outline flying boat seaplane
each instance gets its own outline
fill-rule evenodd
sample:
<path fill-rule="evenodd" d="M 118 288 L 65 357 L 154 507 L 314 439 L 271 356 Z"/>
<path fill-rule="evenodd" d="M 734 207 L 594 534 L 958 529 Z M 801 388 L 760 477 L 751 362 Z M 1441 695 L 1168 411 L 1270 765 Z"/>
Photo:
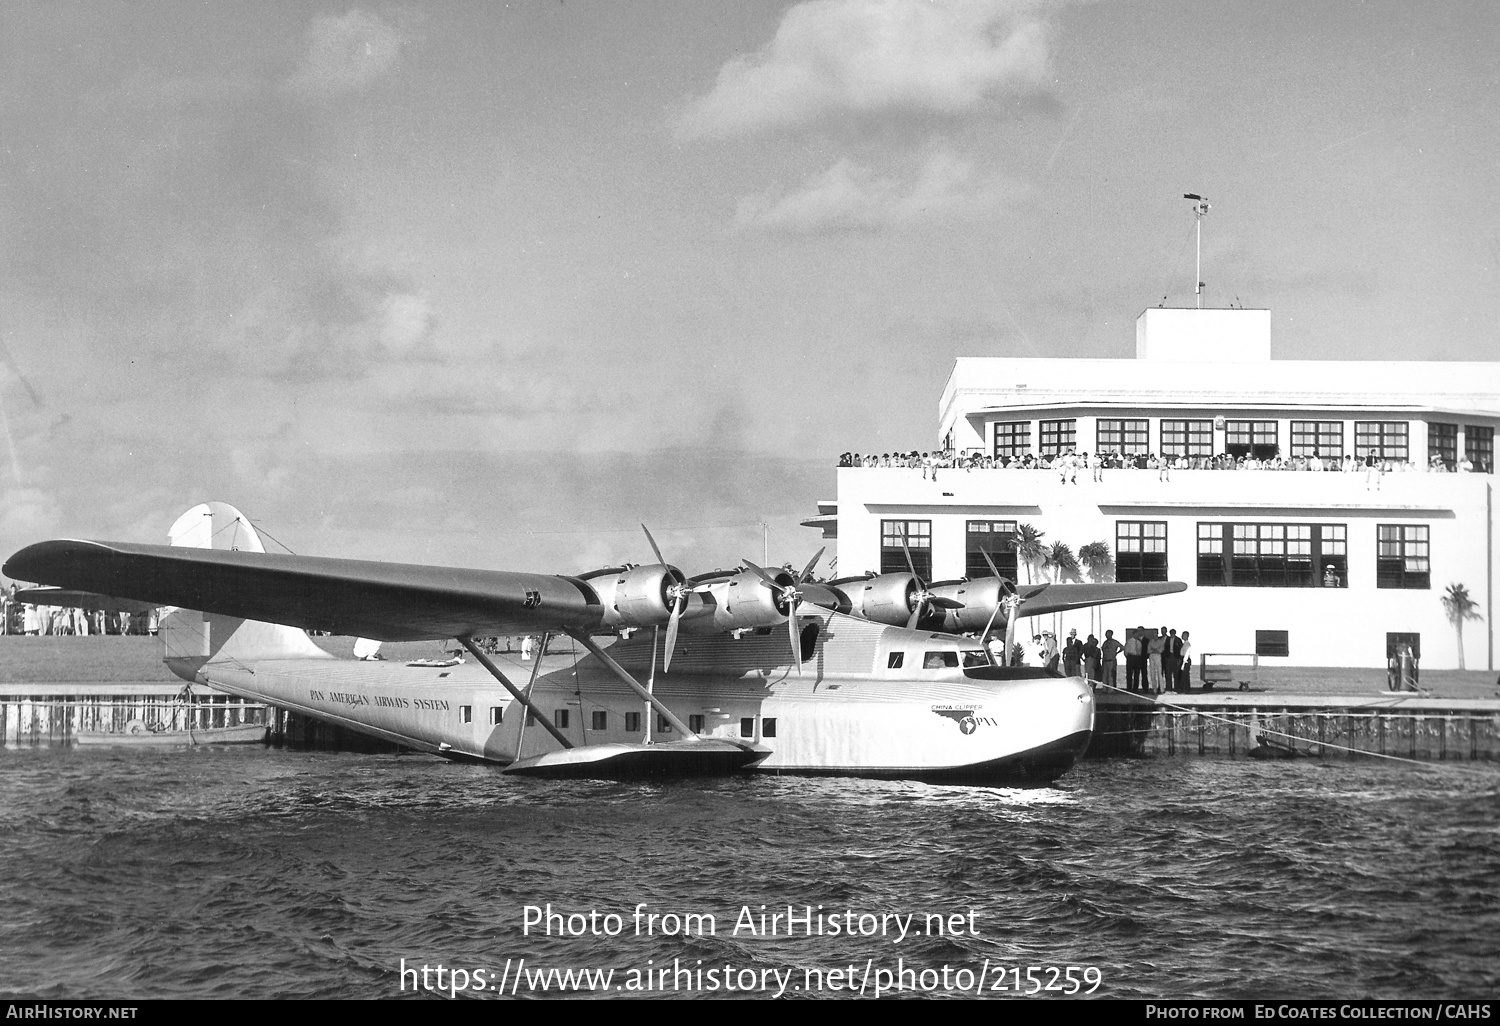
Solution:
<path fill-rule="evenodd" d="M 1184 590 L 1183 583 L 1014 586 L 999 577 L 928 584 L 910 570 L 823 582 L 811 579 L 817 555 L 801 573 L 745 565 L 692 578 L 668 563 L 646 531 L 656 562 L 568 576 L 410 565 L 267 553 L 250 521 L 226 503 L 205 503 L 186 512 L 169 531 L 169 546 L 58 539 L 24 547 L 3 565 L 6 576 L 49 586 L 18 594 L 23 601 L 44 602 L 54 587 L 93 595 L 97 605 L 128 600 L 173 608 L 160 620 L 166 663 L 188 680 L 434 754 L 495 762 L 511 773 L 558 777 L 691 776 L 754 771 L 985 782 L 1046 783 L 1060 776 L 1083 754 L 1093 730 L 1094 702 L 1088 681 L 995 659 L 985 641 L 1002 629 L 1010 653 L 1018 618 Z M 314 644 L 307 631 L 357 636 L 364 656 L 379 642 L 455 639 L 474 661 L 339 659 Z M 504 635 L 543 636 L 530 672 L 504 669 L 477 640 Z M 542 669 L 548 638 L 572 638 L 575 655 Z"/>

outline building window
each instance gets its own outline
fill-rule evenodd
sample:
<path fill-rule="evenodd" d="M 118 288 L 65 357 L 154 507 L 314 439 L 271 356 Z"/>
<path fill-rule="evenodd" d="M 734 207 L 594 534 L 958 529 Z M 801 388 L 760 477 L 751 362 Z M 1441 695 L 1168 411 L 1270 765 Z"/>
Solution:
<path fill-rule="evenodd" d="M 1269 459 L 1278 455 L 1279 448 L 1277 440 L 1278 426 L 1276 421 L 1231 420 L 1226 422 L 1226 454 L 1237 457 L 1253 457 L 1257 459 Z"/>
<path fill-rule="evenodd" d="M 1197 582 L 1198 586 L 1261 587 L 1347 587 L 1347 525 L 1198 523 Z"/>
<path fill-rule="evenodd" d="M 1122 582 L 1151 582 L 1168 580 L 1167 557 L 1167 522 L 1117 521 L 1116 568 L 1116 580 Z"/>
<path fill-rule="evenodd" d="M 627 733 L 637 733 L 641 732 L 641 712 L 628 712 L 624 714 L 624 728 Z"/>
<path fill-rule="evenodd" d="M 471 705 L 461 705 L 459 709 L 461 723 L 471 723 L 473 719 Z"/>
<path fill-rule="evenodd" d="M 1363 460 L 1369 455 L 1377 459 L 1404 461 L 1408 459 L 1408 422 L 1355 422 L 1355 459 Z"/>
<path fill-rule="evenodd" d="M 1430 589 L 1430 561 L 1429 528 L 1425 525 L 1377 525 L 1377 589 Z"/>
<path fill-rule="evenodd" d="M 559 729 L 567 729 L 569 726 L 569 709 L 554 710 L 553 723 Z"/>
<path fill-rule="evenodd" d="M 1097 423 L 1097 452 L 1112 452 L 1131 455 L 1149 453 L 1149 422 L 1145 420 L 1099 419 Z"/>
<path fill-rule="evenodd" d="M 1343 421 L 1292 421 L 1290 425 L 1290 455 L 1294 457 L 1316 457 L 1343 459 Z"/>
<path fill-rule="evenodd" d="M 601 710 L 594 710 L 591 714 L 591 729 L 595 731 L 606 731 L 608 728 L 608 716 L 607 711 Z"/>
<path fill-rule="evenodd" d="M 1409 648 L 1413 657 L 1419 660 L 1421 656 L 1420 641 L 1420 633 L 1412 632 L 1386 632 L 1386 656 L 1388 660 L 1397 656 L 1402 645 Z"/>
<path fill-rule="evenodd" d="M 704 732 L 705 718 L 703 714 L 690 714 L 688 718 L 688 725 L 691 732 L 695 734 Z"/>
<path fill-rule="evenodd" d="M 1477 472 L 1494 473 L 1494 427 L 1465 425 L 1465 455 Z"/>
<path fill-rule="evenodd" d="M 777 723 L 776 718 L 762 718 L 762 738 L 773 738 L 777 736 Z"/>
<path fill-rule="evenodd" d="M 503 707 L 490 707 L 489 720 L 489 725 L 497 725 L 503 723 Z"/>
<path fill-rule="evenodd" d="M 1165 420 L 1161 420 L 1161 454 L 1172 457 L 1209 457 L 1213 455 L 1213 423 L 1209 420 Z"/>
<path fill-rule="evenodd" d="M 1015 459 L 1027 455 L 1030 451 L 1031 424 L 1029 420 L 1020 422 L 1000 422 L 994 424 L 994 456 L 998 458 Z"/>
<path fill-rule="evenodd" d="M 672 724 L 664 715 L 658 714 L 657 733 L 671 733 L 673 730 Z"/>
<path fill-rule="evenodd" d="M 881 520 L 881 573 L 900 573 L 908 570 L 907 554 L 909 551 L 913 571 L 924 580 L 931 579 L 931 521 Z"/>
<path fill-rule="evenodd" d="M 1255 635 L 1256 656 L 1275 657 L 1289 657 L 1289 632 L 1284 630 L 1256 630 Z"/>
<path fill-rule="evenodd" d="M 1002 577 L 1015 581 L 1018 567 L 1015 539 L 1017 525 L 1015 521 L 969 520 L 966 526 L 966 576 L 973 578 L 989 577 L 991 572 L 985 558 L 986 553 Z"/>
<path fill-rule="evenodd" d="M 1040 455 L 1048 457 L 1056 456 L 1076 449 L 1076 419 L 1046 420 L 1039 422 Z"/>
<path fill-rule="evenodd" d="M 1458 460 L 1458 424 L 1428 422 L 1428 455 L 1429 463 L 1439 459 L 1448 471 L 1456 471 Z"/>
<path fill-rule="evenodd" d="M 1319 584 L 1323 587 L 1348 588 L 1347 526 L 1343 525 L 1325 524 L 1318 526 L 1315 536 L 1314 566 L 1320 569 Z"/>
<path fill-rule="evenodd" d="M 753 738 L 754 734 L 754 726 L 755 722 L 754 717 L 742 717 L 740 720 L 740 736 L 743 738 Z"/>

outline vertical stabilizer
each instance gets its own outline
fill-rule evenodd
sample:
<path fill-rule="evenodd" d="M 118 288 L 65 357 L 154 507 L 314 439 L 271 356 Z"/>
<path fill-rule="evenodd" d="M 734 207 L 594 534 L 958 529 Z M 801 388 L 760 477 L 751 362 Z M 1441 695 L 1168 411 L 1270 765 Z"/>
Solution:
<path fill-rule="evenodd" d="M 163 615 L 159 632 L 164 644 L 164 660 L 176 675 L 193 681 L 204 664 L 213 661 L 241 661 L 294 658 L 331 658 L 299 628 L 174 608 Z M 197 505 L 179 517 L 168 532 L 171 546 L 264 552 L 263 544 L 249 520 L 234 507 L 224 503 L 210 502 Z"/>

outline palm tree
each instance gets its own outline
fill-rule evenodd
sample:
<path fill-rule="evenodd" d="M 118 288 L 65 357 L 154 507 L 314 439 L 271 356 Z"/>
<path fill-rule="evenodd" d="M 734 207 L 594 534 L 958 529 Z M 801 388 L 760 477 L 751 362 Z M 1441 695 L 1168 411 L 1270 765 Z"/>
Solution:
<path fill-rule="evenodd" d="M 1094 541 L 1079 548 L 1078 555 L 1079 560 L 1087 570 L 1090 581 L 1094 583 L 1105 583 L 1113 581 L 1115 576 L 1115 565 L 1109 545 L 1103 541 Z M 1097 606 L 1090 606 L 1090 631 L 1096 634 L 1101 633 L 1102 615 Z"/>
<path fill-rule="evenodd" d="M 1052 569 L 1053 583 L 1076 582 L 1081 580 L 1078 562 L 1069 545 L 1061 541 L 1056 541 L 1045 551 L 1043 567 Z M 1053 627 L 1054 635 L 1060 638 L 1062 629 L 1059 613 L 1053 613 Z"/>
<path fill-rule="evenodd" d="M 1045 534 L 1032 525 L 1023 523 L 1017 526 L 1013 544 L 1018 557 L 1026 571 L 1028 584 L 1032 583 L 1034 568 L 1040 568 L 1045 562 L 1045 551 L 1041 541 Z"/>
<path fill-rule="evenodd" d="M 1483 620 L 1483 615 L 1478 612 L 1479 604 L 1470 596 L 1466 586 L 1456 582 L 1449 585 L 1441 599 L 1447 618 L 1455 627 L 1458 646 L 1459 670 L 1465 669 L 1463 637 L 1463 623 L 1467 620 Z"/>
<path fill-rule="evenodd" d="M 1052 568 L 1054 583 L 1081 582 L 1079 562 L 1068 543 L 1056 541 L 1045 552 L 1043 566 Z"/>
<path fill-rule="evenodd" d="M 1115 566 L 1111 550 L 1105 541 L 1095 541 L 1082 546 L 1077 553 L 1078 559 L 1086 569 L 1091 583 L 1105 583 L 1113 581 L 1115 576 Z"/>

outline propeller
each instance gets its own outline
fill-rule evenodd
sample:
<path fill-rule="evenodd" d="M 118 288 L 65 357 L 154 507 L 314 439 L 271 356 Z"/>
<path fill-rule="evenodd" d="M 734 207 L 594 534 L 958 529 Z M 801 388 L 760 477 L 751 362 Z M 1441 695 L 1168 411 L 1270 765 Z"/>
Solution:
<path fill-rule="evenodd" d="M 773 591 L 778 606 L 784 606 L 787 619 L 791 651 L 797 666 L 798 676 L 802 675 L 799 640 L 796 613 L 803 599 L 798 587 L 810 572 L 823 550 L 820 549 L 803 573 L 792 585 L 782 585 L 765 570 L 747 559 L 742 562 L 759 576 L 764 584 Z"/>
<path fill-rule="evenodd" d="M 670 601 L 672 606 L 667 627 L 666 645 L 663 660 L 663 673 L 668 672 L 677 637 L 680 620 L 694 587 L 677 569 L 667 564 L 658 546 L 648 528 L 642 523 L 642 527 L 658 562 L 666 567 L 672 583 L 667 586 L 664 596 Z"/>
<path fill-rule="evenodd" d="M 981 549 L 980 551 L 993 576 L 1001 581 L 1001 595 L 991 614 L 981 638 L 981 645 L 990 656 L 992 665 L 998 665 L 988 647 L 988 636 L 1001 609 L 1008 606 L 1007 623 L 1004 645 L 1004 660 L 1008 665 L 1011 648 L 1014 643 L 1014 633 L 1016 613 L 1020 605 L 1014 583 L 1000 574 L 988 551 Z"/>
<path fill-rule="evenodd" d="M 933 608 L 952 609 L 963 608 L 963 603 L 949 597 L 933 594 L 928 586 L 916 572 L 908 544 L 906 531 L 903 524 L 901 535 L 903 552 L 910 572 L 917 582 L 918 589 L 915 595 L 912 612 L 907 624 L 907 629 L 915 629 L 919 621 Z"/>

